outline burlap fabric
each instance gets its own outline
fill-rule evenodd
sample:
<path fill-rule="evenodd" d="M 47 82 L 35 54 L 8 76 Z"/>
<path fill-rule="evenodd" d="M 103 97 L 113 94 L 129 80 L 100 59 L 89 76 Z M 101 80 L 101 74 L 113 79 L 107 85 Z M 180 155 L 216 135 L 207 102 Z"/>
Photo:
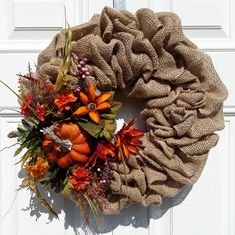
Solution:
<path fill-rule="evenodd" d="M 96 15 L 87 23 L 72 28 L 73 37 L 72 42 L 72 65 L 69 72 L 73 75 L 77 73 L 76 65 L 78 56 L 83 56 L 88 58 L 93 74 L 89 81 L 93 80 L 99 90 L 129 90 L 129 96 L 138 98 L 145 103 L 145 108 L 140 114 L 146 121 L 146 132 L 143 138 L 143 147 L 138 156 L 131 157 L 124 169 L 123 165 L 114 165 L 114 179 L 111 185 L 111 193 L 105 202 L 100 203 L 100 210 L 107 214 L 117 213 L 123 208 L 134 202 L 146 206 L 153 204 L 160 204 L 163 197 L 172 197 L 186 185 L 193 185 L 199 177 L 206 162 L 209 150 L 217 144 L 218 136 L 214 132 L 224 128 L 222 105 L 227 96 L 227 91 L 215 70 L 209 56 L 198 50 L 196 46 L 184 36 L 180 20 L 178 16 L 172 13 L 155 13 L 148 9 L 141 9 L 134 15 L 127 11 L 120 11 L 105 7 L 100 15 Z M 61 60 L 59 55 L 65 41 L 65 31 L 56 35 L 48 47 L 39 55 L 38 64 L 40 73 L 55 81 Z M 124 179 L 127 178 L 127 186 Z"/>

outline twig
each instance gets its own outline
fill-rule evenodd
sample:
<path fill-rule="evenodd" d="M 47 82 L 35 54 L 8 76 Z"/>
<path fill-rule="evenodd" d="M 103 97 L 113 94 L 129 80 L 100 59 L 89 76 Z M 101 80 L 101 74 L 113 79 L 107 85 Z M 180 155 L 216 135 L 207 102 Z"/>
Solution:
<path fill-rule="evenodd" d="M 10 149 L 10 148 L 15 146 L 16 145 L 20 143 L 17 142 L 9 146 L 3 147 L 5 148 L 0 149 L 0 152 L 4 151 L 6 149 Z"/>
<path fill-rule="evenodd" d="M 17 190 L 12 202 L 9 208 L 4 214 L 1 218 L 1 221 L 3 221 L 7 215 L 8 215 L 12 208 L 15 202 L 19 191 Z"/>
<path fill-rule="evenodd" d="M 57 136 L 55 135 L 54 130 L 56 127 L 53 125 L 49 127 L 43 129 L 44 134 L 48 134 L 54 142 L 60 146 L 63 152 L 68 152 L 70 151 L 72 147 L 72 143 L 67 139 L 66 140 L 62 140 Z"/>
<path fill-rule="evenodd" d="M 0 108 L 0 112 L 8 110 L 9 111 L 13 111 L 21 114 L 21 112 L 20 111 L 16 109 L 6 108 L 2 108 L 1 110 Z"/>

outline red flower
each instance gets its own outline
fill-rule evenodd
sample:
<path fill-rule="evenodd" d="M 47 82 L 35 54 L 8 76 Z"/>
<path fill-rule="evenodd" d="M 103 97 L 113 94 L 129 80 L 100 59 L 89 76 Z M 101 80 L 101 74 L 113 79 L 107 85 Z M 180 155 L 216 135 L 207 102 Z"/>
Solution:
<path fill-rule="evenodd" d="M 123 154 L 127 159 L 130 157 L 131 153 L 136 154 L 138 153 L 138 146 L 140 146 L 142 142 L 141 139 L 143 137 L 144 133 L 143 131 L 133 128 L 131 128 L 135 123 L 137 120 L 137 118 L 134 118 L 128 125 L 124 124 L 122 128 L 117 134 L 117 140 L 116 145 L 119 149 L 118 155 L 118 159 L 121 160 Z"/>
<path fill-rule="evenodd" d="M 26 96 L 25 100 L 21 105 L 21 114 L 24 115 L 28 115 L 31 111 L 29 107 L 32 102 L 32 97 L 33 96 L 30 95 Z"/>
<path fill-rule="evenodd" d="M 74 96 L 73 93 L 68 93 L 70 94 L 64 94 L 60 95 L 57 99 L 55 99 L 54 103 L 55 103 L 60 111 L 64 110 L 62 109 L 70 110 L 71 107 L 68 104 L 76 101 L 77 99 L 78 98 Z"/>
<path fill-rule="evenodd" d="M 116 148 L 112 143 L 106 142 L 101 142 L 99 143 L 98 143 L 94 152 L 89 159 L 86 165 L 86 166 L 90 164 L 91 164 L 92 167 L 94 167 L 97 161 L 97 158 L 99 158 L 104 161 L 107 161 L 111 156 L 111 158 L 115 156 Z"/>
<path fill-rule="evenodd" d="M 88 169 L 84 167 L 78 167 L 72 170 L 72 174 L 73 175 L 69 176 L 69 181 L 72 185 L 75 190 L 77 191 L 84 190 L 82 191 L 86 190 L 87 186 L 90 185 L 91 181 L 91 171 Z"/>
<path fill-rule="evenodd" d="M 88 86 L 88 90 L 87 95 L 82 92 L 80 92 L 80 101 L 85 105 L 80 107 L 73 113 L 76 115 L 80 116 L 88 114 L 93 121 L 98 124 L 100 121 L 100 117 L 98 111 L 106 109 L 111 107 L 111 103 L 107 101 L 112 95 L 112 93 L 108 92 L 109 93 L 104 93 L 97 97 L 95 95 L 95 91 L 94 87 L 92 83 L 91 82 Z"/>
<path fill-rule="evenodd" d="M 44 121 L 45 119 L 46 108 L 44 104 L 40 105 L 41 104 L 37 102 L 36 107 L 36 112 L 37 116 L 40 121 Z"/>

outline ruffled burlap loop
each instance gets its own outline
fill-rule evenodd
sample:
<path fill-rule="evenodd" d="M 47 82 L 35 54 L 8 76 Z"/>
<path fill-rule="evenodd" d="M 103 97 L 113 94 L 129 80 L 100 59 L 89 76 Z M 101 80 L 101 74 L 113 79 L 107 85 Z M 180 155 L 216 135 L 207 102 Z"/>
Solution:
<path fill-rule="evenodd" d="M 141 9 L 134 15 L 127 11 L 118 11 L 111 8 L 104 8 L 101 15 L 95 15 L 90 22 L 72 28 L 72 59 L 70 74 L 76 76 L 76 66 L 78 57 L 87 57 L 93 74 L 88 80 L 95 82 L 99 90 L 118 90 L 128 89 L 128 96 L 136 98 L 145 103 L 145 108 L 141 113 L 141 117 L 146 120 L 146 132 L 143 138 L 143 144 L 138 156 L 132 156 L 128 161 L 125 166 L 114 164 L 114 179 L 111 185 L 111 191 L 105 202 L 100 203 L 100 210 L 105 214 L 117 213 L 123 208 L 134 202 L 147 206 L 151 204 L 160 204 L 163 197 L 172 197 L 186 185 L 191 185 L 196 182 L 201 173 L 206 162 L 209 150 L 217 144 L 218 137 L 214 132 L 224 128 L 222 107 L 227 95 L 227 90 L 217 75 L 209 56 L 198 50 L 196 46 L 184 36 L 179 17 L 172 13 L 155 13 L 148 9 Z M 56 78 L 58 67 L 61 61 L 59 52 L 63 47 L 65 40 L 65 30 L 57 34 L 49 46 L 39 55 L 38 62 L 40 74 L 50 78 L 53 83 Z"/>

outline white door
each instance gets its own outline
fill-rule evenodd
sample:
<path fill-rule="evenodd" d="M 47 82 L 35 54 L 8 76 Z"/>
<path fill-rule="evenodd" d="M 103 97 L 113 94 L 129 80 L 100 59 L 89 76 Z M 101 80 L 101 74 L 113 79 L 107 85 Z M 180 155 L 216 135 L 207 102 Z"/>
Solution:
<path fill-rule="evenodd" d="M 211 56 L 221 78 L 229 89 L 229 97 L 224 105 L 225 119 L 225 128 L 220 134 L 220 140 L 218 146 L 210 152 L 208 161 L 201 177 L 195 186 L 185 189 L 173 199 L 165 199 L 161 207 L 151 207 L 147 209 L 137 206 L 125 210 L 118 216 L 102 217 L 105 228 L 105 234 L 124 235 L 156 235 L 235 235 L 235 116 L 235 93 L 234 72 L 235 50 L 235 0 L 116 0 L 0 0 L 0 78 L 17 91 L 17 83 L 16 74 L 20 72 L 26 72 L 28 62 L 35 63 L 39 52 L 47 46 L 52 36 L 63 26 L 63 5 L 67 8 L 68 20 L 72 26 L 87 21 L 96 12 L 100 12 L 104 5 L 125 8 L 133 12 L 142 7 L 148 7 L 156 11 L 173 11 L 181 17 L 185 33 L 193 41 L 203 50 Z M 64 204 L 65 213 L 60 211 L 60 220 L 55 220 L 41 208 L 35 210 L 35 201 L 30 201 L 29 192 L 25 191 L 15 192 L 20 181 L 17 175 L 18 167 L 13 164 L 18 160 L 13 158 L 14 148 L 0 152 L 0 235 L 27 235 L 52 234 L 63 235 L 84 234 L 81 228 L 81 215 L 72 202 L 65 200 L 59 195 L 54 195 L 56 203 Z M 0 90 L 0 148 L 14 144 L 14 140 L 10 140 L 6 137 L 7 133 L 15 128 L 20 119 L 12 109 L 18 108 L 15 96 L 1 85 Z"/>

